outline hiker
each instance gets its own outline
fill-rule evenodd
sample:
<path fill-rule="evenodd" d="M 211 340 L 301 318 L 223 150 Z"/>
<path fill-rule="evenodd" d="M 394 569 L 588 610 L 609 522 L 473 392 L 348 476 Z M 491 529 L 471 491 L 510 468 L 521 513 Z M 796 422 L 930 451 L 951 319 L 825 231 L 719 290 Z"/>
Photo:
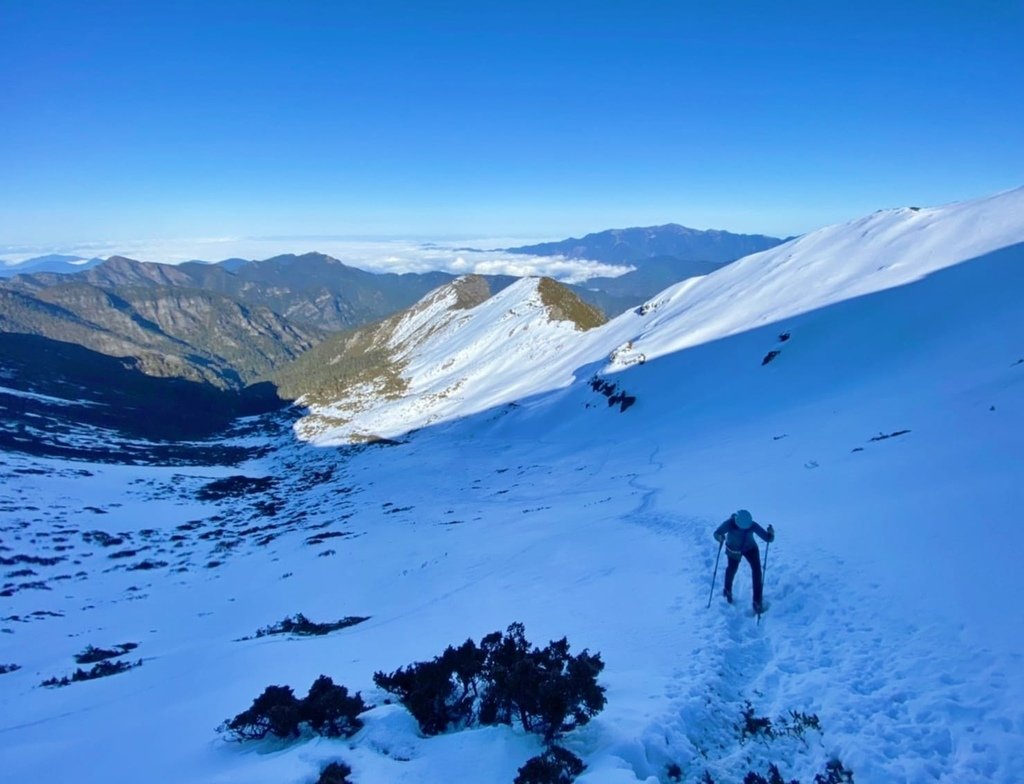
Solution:
<path fill-rule="evenodd" d="M 763 609 L 763 583 L 759 548 L 752 534 L 756 534 L 766 542 L 772 542 L 774 538 L 774 528 L 770 524 L 766 530 L 754 521 L 749 511 L 740 509 L 715 530 L 714 537 L 721 545 L 724 541 L 728 559 L 723 595 L 730 604 L 733 602 L 732 588 L 734 579 L 742 557 L 747 560 L 752 570 L 753 590 L 753 610 L 759 616 Z"/>

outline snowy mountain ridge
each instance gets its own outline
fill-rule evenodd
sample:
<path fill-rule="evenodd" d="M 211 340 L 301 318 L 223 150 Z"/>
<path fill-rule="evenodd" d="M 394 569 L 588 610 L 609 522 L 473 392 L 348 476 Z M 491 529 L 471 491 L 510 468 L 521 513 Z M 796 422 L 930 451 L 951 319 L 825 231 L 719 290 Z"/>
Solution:
<path fill-rule="evenodd" d="M 311 403 L 300 398 L 298 404 L 309 404 L 313 413 L 296 424 L 296 431 L 305 438 L 326 444 L 387 437 L 501 404 L 534 392 L 536 383 L 531 371 L 543 367 L 553 374 L 568 367 L 562 360 L 587 332 L 555 303 L 559 297 L 583 314 L 585 326 L 598 323 L 601 317 L 561 285 L 546 279 L 524 278 L 490 297 L 461 297 L 468 287 L 486 285 L 482 280 L 468 277 L 442 287 L 409 310 L 388 319 L 367 350 L 385 346 L 392 366 L 400 367 L 400 391 L 389 392 L 383 374 L 342 391 L 337 399 L 327 404 Z M 571 375 L 554 376 L 563 384 L 571 382 Z"/>
<path fill-rule="evenodd" d="M 748 256 L 703 278 L 692 279 L 670 288 L 647 305 L 655 316 L 644 322 L 634 342 L 651 358 L 847 300 L 913 282 L 931 273 L 1024 241 L 1024 187 L 986 198 L 929 209 L 905 208 L 885 210 L 842 224 L 823 228 L 761 253 Z M 629 320 L 630 313 L 619 318 Z"/>
<path fill-rule="evenodd" d="M 322 444 L 394 436 L 435 422 L 453 419 L 565 386 L 595 372 L 610 373 L 645 361 L 842 302 L 916 281 L 936 271 L 1024 241 L 1024 187 L 983 199 L 930 209 L 902 208 L 885 211 L 819 230 L 739 260 L 708 275 L 681 282 L 644 305 L 590 331 L 567 330 L 536 315 L 539 306 L 533 282 L 523 281 L 470 310 L 455 322 L 437 293 L 430 296 L 407 317 L 389 345 L 403 360 L 408 387 L 399 398 L 375 398 L 372 389 L 360 388 L 330 404 L 313 406 L 313 415 L 298 425 L 298 434 Z M 346 421 L 341 427 L 331 427 L 331 422 Z"/>

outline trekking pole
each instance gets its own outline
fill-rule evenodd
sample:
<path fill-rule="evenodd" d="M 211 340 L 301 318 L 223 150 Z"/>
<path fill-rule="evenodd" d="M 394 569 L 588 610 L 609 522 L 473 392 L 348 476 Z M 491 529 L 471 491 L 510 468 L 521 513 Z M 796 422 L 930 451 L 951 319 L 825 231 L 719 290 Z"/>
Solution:
<path fill-rule="evenodd" d="M 766 544 L 763 564 L 762 567 L 762 601 L 761 606 L 763 611 L 763 595 L 766 576 L 766 572 L 768 560 L 768 554 L 771 541 L 767 541 Z M 758 626 L 761 616 L 762 612 L 759 612 L 757 616 L 757 620 Z"/>
<path fill-rule="evenodd" d="M 707 608 L 710 608 L 714 592 L 714 589 L 721 552 L 724 542 L 720 541 L 720 545 L 716 559 L 711 586 Z"/>

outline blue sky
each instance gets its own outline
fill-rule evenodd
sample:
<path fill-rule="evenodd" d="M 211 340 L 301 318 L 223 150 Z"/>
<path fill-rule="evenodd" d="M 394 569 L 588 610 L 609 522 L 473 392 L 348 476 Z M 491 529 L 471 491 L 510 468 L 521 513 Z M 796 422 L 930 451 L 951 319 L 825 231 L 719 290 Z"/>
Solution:
<path fill-rule="evenodd" d="M 0 172 L 0 248 L 48 247 L 109 238 L 315 235 L 560 237 L 616 226 L 678 222 L 695 227 L 789 235 L 891 205 L 944 203 L 1024 184 L 1024 4 L 1013 2 L 900 3 L 744 2 L 302 2 L 0 2 Z"/>

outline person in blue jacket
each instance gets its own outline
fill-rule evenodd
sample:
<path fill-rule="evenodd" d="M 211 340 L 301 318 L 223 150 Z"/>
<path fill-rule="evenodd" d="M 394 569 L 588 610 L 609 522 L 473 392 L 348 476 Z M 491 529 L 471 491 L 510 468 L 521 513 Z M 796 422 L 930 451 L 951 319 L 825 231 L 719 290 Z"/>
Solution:
<path fill-rule="evenodd" d="M 753 608 L 755 613 L 760 614 L 763 608 L 763 583 L 759 548 L 754 538 L 754 533 L 766 542 L 772 542 L 775 536 L 773 526 L 769 525 L 766 530 L 754 521 L 749 511 L 740 509 L 716 529 L 714 536 L 717 541 L 725 544 L 728 560 L 725 576 L 724 596 L 729 603 L 733 602 L 732 588 L 734 579 L 742 558 L 747 559 L 752 571 L 753 593 Z"/>

